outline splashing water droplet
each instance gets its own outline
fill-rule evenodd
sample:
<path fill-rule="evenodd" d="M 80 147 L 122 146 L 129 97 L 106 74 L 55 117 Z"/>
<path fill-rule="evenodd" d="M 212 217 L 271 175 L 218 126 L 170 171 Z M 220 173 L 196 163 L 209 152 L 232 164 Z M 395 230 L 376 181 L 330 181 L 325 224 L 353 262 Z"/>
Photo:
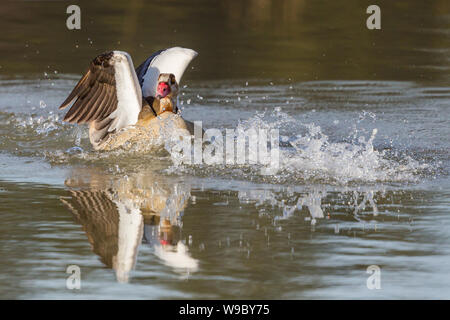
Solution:
<path fill-rule="evenodd" d="M 84 152 L 84 151 L 81 147 L 75 146 L 76 147 L 72 147 L 66 150 L 66 153 L 73 155 L 74 154 L 80 154 Z"/>

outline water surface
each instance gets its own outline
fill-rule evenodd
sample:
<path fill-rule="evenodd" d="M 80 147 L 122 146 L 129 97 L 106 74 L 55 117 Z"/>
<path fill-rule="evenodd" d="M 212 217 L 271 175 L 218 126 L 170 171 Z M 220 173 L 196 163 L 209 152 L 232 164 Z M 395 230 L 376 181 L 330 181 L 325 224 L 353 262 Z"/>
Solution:
<path fill-rule="evenodd" d="M 68 31 L 64 26 L 66 2 L 13 2 L 0 8 L 2 26 L 0 68 L 0 297 L 11 299 L 105 299 L 169 299 L 176 298 L 213 299 L 340 299 L 345 298 L 364 299 L 449 298 L 450 233 L 449 126 L 449 8 L 446 1 L 382 1 L 382 31 L 370 31 L 365 28 L 365 1 L 348 1 L 343 4 L 321 1 L 260 1 L 195 1 L 188 5 L 182 1 L 109 3 L 79 1 L 83 16 L 81 31 Z M 191 121 L 202 121 L 204 128 L 235 129 L 280 129 L 280 169 L 276 175 L 262 175 L 259 166 L 189 165 L 174 162 L 168 147 L 155 153 L 117 152 L 99 153 L 91 149 L 86 130 L 61 122 L 63 112 L 57 109 L 94 56 L 104 50 L 118 49 L 130 52 L 136 65 L 154 51 L 174 44 L 196 49 L 200 54 L 182 79 L 182 116 Z M 81 290 L 66 289 L 67 266 L 76 264 L 81 270 Z M 366 284 L 370 264 L 381 268 L 381 290 L 369 290 Z"/>

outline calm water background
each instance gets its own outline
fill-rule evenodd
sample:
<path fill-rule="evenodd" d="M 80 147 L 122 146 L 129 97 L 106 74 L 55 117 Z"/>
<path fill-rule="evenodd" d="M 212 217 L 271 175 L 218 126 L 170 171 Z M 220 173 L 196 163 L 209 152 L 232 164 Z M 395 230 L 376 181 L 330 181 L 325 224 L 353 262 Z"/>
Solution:
<path fill-rule="evenodd" d="M 128 299 L 133 298 L 261 298 L 266 299 L 351 298 L 361 299 L 450 298 L 450 231 L 449 128 L 450 10 L 448 1 L 376 1 L 382 12 L 382 30 L 370 31 L 365 27 L 367 1 L 209 1 L 129 1 L 121 3 L 77 1 L 82 11 L 82 30 L 70 32 L 65 26 L 67 1 L 3 1 L 0 10 L 0 288 L 0 298 Z M 263 176 L 255 166 L 176 166 L 167 151 L 144 155 L 124 152 L 96 153 L 90 148 L 86 131 L 61 122 L 62 112 L 56 110 L 96 54 L 115 48 L 131 53 L 136 66 L 155 50 L 176 45 L 193 48 L 200 53 L 183 78 L 183 116 L 190 120 L 202 120 L 205 128 L 279 128 L 281 137 L 281 170 L 276 176 Z M 81 267 L 81 290 L 67 290 L 65 270 L 70 264 Z M 368 265 L 381 267 L 381 290 L 369 290 L 366 285 Z M 163 249 L 161 239 L 179 244 L 171 250 Z"/>

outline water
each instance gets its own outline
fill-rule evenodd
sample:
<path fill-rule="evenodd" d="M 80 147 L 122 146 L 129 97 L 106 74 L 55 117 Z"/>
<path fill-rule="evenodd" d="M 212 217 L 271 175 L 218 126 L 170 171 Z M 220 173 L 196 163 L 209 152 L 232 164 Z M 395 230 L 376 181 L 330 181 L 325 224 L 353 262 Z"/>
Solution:
<path fill-rule="evenodd" d="M 251 1 L 247 3 L 197 1 L 195 7 L 178 1 L 148 5 L 138 0 L 125 4 L 95 4 L 80 2 L 84 17 L 82 30 L 69 33 L 61 23 L 65 16 L 65 3 L 14 3 L 0 10 L 7 13 L 1 37 L 0 78 L 0 298 L 51 298 L 74 299 L 128 298 L 310 299 L 323 298 L 388 299 L 392 298 L 449 298 L 449 185 L 449 47 L 448 32 L 449 11 L 446 1 L 433 1 L 426 4 L 402 1 L 379 3 L 383 16 L 382 32 L 369 32 L 364 26 L 365 4 L 352 0 L 346 6 L 319 1 Z M 86 130 L 61 122 L 62 114 L 57 108 L 94 55 L 111 47 L 130 52 L 136 65 L 155 49 L 176 44 L 194 48 L 201 53 L 183 79 L 181 102 L 185 119 L 202 121 L 204 128 L 233 129 L 280 129 L 280 169 L 276 175 L 263 175 L 258 165 L 190 165 L 174 162 L 169 145 L 154 152 L 119 151 L 98 153 L 91 149 Z M 81 290 L 66 289 L 67 266 L 78 265 L 81 271 Z M 367 289 L 367 268 L 373 264 L 381 268 L 381 290 Z"/>

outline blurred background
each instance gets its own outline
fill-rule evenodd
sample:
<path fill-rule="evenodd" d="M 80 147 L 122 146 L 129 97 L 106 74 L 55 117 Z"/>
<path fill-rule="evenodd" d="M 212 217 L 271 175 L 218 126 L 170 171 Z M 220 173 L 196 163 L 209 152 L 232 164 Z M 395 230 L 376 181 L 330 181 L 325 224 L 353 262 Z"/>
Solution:
<path fill-rule="evenodd" d="M 0 10 L 1 19 L 0 52 L 0 75 L 9 76 L 31 74 L 82 73 L 92 58 L 99 53 L 112 49 L 128 51 L 132 56 L 136 66 L 154 51 L 171 46 L 185 46 L 196 50 L 201 54 L 194 64 L 194 71 L 186 73 L 186 77 L 200 79 L 260 78 L 306 80 L 341 79 L 448 80 L 449 60 L 449 0 L 417 1 L 375 1 L 381 8 L 381 30 L 366 29 L 367 8 L 373 1 L 358 0 L 340 1 L 306 0 L 184 0 L 74 1 L 10 1 L 4 0 Z M 66 9 L 71 3 L 81 7 L 81 30 L 68 30 L 66 26 Z"/>

